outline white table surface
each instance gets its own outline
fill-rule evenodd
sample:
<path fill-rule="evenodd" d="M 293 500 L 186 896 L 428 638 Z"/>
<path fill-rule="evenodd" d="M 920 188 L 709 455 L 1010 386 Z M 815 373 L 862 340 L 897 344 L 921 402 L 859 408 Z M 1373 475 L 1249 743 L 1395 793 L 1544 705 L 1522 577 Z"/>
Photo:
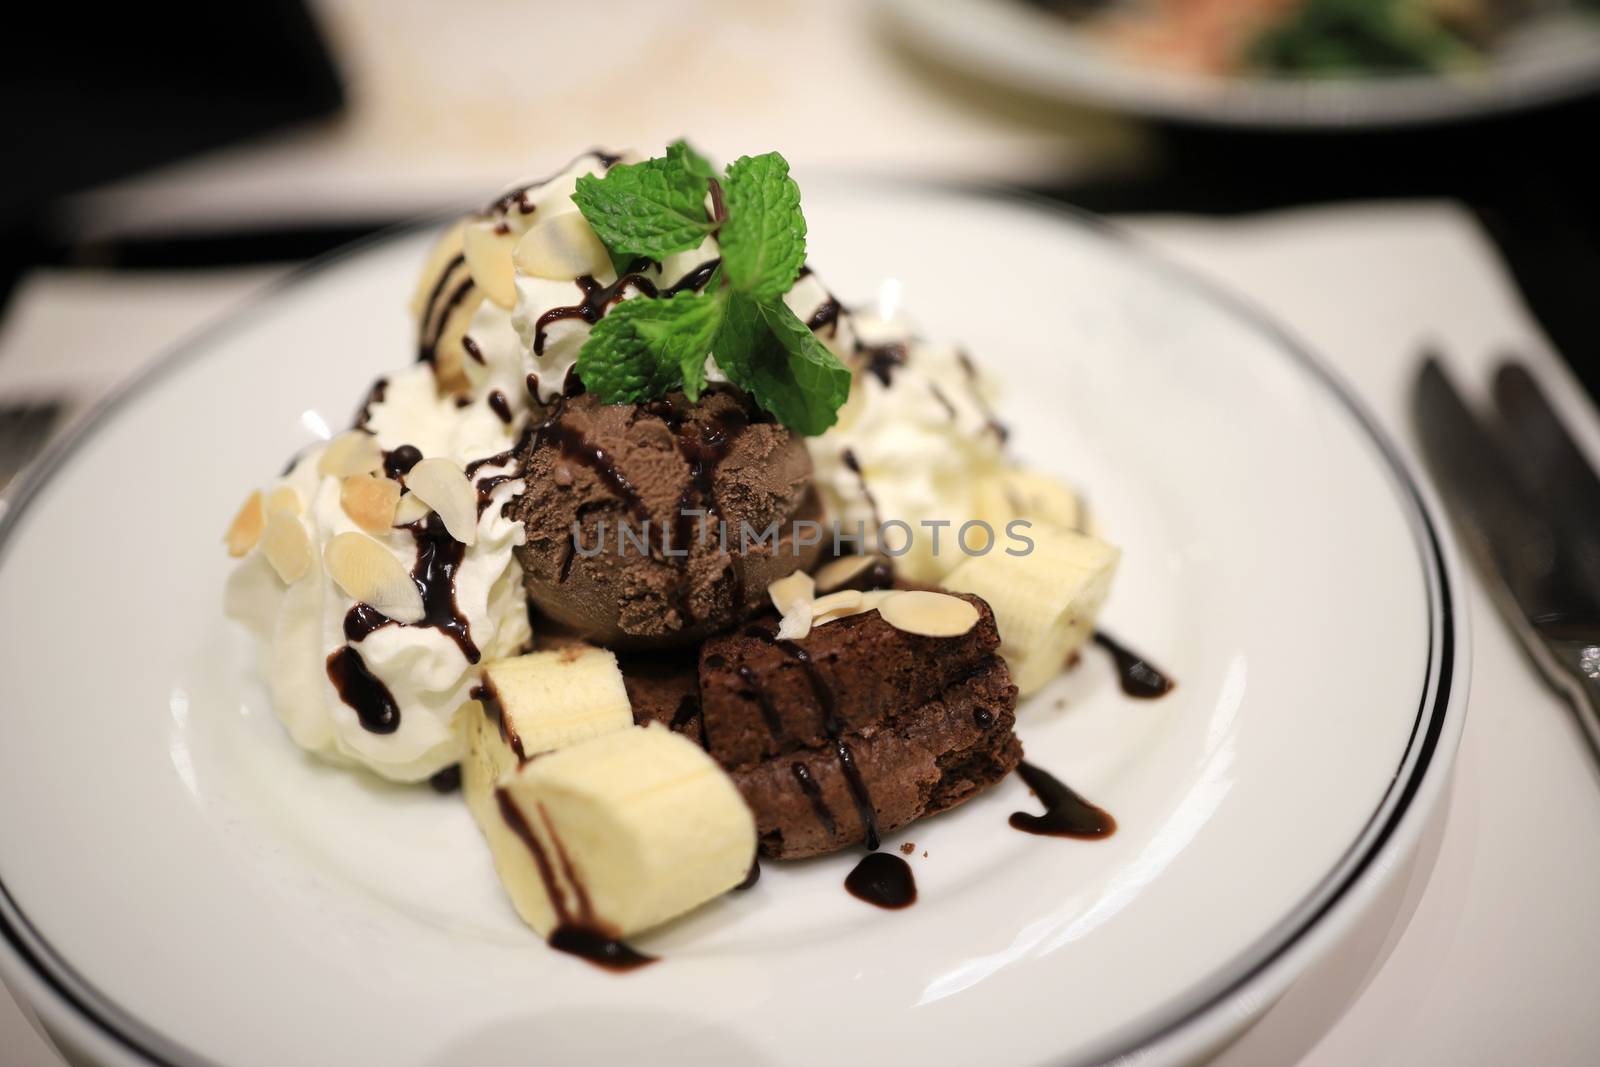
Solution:
<path fill-rule="evenodd" d="M 1600 778 L 1567 708 L 1543 688 L 1474 581 L 1467 592 L 1475 635 L 1471 702 L 1449 807 L 1435 821 L 1420 850 L 1365 922 L 1217 1061 L 1226 1064 L 1591 1064 L 1600 1053 L 1600 1012 L 1594 1011 L 1591 984 L 1600 943 Z M 1436 342 L 1459 378 L 1479 391 L 1499 353 L 1514 349 L 1531 363 L 1593 457 L 1600 461 L 1600 420 L 1547 349 L 1471 219 L 1450 205 L 1378 205 L 1216 223 L 1177 219 L 1133 219 L 1128 225 L 1163 251 L 1249 295 L 1322 353 L 1355 387 L 1406 451 L 1414 453 L 1405 407 L 1419 345 Z M 108 387 L 166 345 L 221 313 L 271 277 L 275 270 L 246 270 L 169 276 L 40 273 L 22 285 L 0 330 L 0 394 L 70 390 L 84 394 Z M 0 1065 L 42 1067 L 59 1063 L 9 998 L 0 994 Z"/>

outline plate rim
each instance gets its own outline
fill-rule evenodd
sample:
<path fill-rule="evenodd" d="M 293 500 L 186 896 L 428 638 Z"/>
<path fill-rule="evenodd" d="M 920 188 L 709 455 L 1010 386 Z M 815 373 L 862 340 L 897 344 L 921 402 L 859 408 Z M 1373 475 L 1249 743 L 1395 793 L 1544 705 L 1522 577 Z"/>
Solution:
<path fill-rule="evenodd" d="M 1408 851 L 1443 791 L 1465 720 L 1470 641 L 1459 558 L 1435 497 L 1349 385 L 1322 358 L 1248 298 L 1171 259 L 1110 219 L 1021 190 L 982 184 L 833 171 L 826 184 L 856 190 L 909 188 L 984 205 L 1001 203 L 1087 234 L 1257 331 L 1331 395 L 1376 453 L 1413 536 L 1428 600 L 1428 662 L 1415 719 L 1396 771 L 1363 828 L 1337 862 L 1296 905 L 1248 946 L 1188 990 L 1140 1016 L 1075 1058 L 1060 1060 L 1064 1067 L 1104 1062 L 1139 1052 L 1163 1060 L 1211 1030 L 1215 1039 L 1228 1036 L 1227 1018 L 1241 1024 L 1268 1005 L 1289 979 L 1332 943 L 1330 919 L 1352 920 L 1363 912 L 1362 900 L 1394 874 L 1393 858 Z M 144 1067 L 221 1067 L 129 1013 L 85 978 L 36 930 L 12 896 L 0 874 L 0 972 L 53 1040 L 86 1038 L 92 1046 Z M 4 566 L 16 523 L 41 492 L 106 421 L 236 330 L 247 329 L 282 296 L 340 264 L 454 217 L 447 213 L 401 222 L 297 266 L 201 328 L 181 339 L 86 410 L 0 498 L 0 567 Z"/>

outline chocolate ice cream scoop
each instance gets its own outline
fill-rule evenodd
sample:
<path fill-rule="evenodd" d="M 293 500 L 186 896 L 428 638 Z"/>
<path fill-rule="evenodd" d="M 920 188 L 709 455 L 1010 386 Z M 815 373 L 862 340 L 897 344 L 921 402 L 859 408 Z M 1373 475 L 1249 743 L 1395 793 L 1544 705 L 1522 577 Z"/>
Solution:
<path fill-rule="evenodd" d="M 741 392 L 718 387 L 691 404 L 680 392 L 644 405 L 608 405 L 587 394 L 564 399 L 532 438 L 522 459 L 527 485 L 515 508 L 528 536 L 518 551 L 528 595 L 541 613 L 592 641 L 621 649 L 687 645 L 735 624 L 767 603 L 767 584 L 799 568 L 811 568 L 820 550 L 820 527 L 795 529 L 798 521 L 821 522 L 821 507 L 811 485 L 811 462 L 802 442 L 782 426 L 765 419 Z"/>

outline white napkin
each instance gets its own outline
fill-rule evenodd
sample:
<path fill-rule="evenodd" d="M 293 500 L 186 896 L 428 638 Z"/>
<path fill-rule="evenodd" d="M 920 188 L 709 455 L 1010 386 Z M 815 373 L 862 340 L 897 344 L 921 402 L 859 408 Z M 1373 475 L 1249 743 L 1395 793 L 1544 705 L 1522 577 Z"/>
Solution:
<path fill-rule="evenodd" d="M 1569 709 L 1545 689 L 1472 576 L 1468 595 L 1473 636 L 1472 696 L 1449 809 L 1423 842 L 1419 856 L 1369 917 L 1216 1063 L 1221 1065 L 1395 1063 L 1591 1063 L 1600 1042 L 1600 1016 L 1591 1005 L 1595 953 L 1600 942 L 1600 777 Z M 1317 209 L 1224 222 L 1160 217 L 1125 221 L 1154 247 L 1265 307 L 1347 379 L 1408 456 L 1417 454 L 1409 416 L 1410 388 L 1421 344 L 1435 345 L 1464 393 L 1484 399 L 1490 374 L 1501 354 L 1512 351 L 1527 362 L 1592 460 L 1600 463 L 1600 417 L 1530 318 L 1493 248 L 1469 213 L 1453 204 L 1386 204 Z M 1359 664 L 1333 664 L 1324 669 L 1361 669 Z"/>

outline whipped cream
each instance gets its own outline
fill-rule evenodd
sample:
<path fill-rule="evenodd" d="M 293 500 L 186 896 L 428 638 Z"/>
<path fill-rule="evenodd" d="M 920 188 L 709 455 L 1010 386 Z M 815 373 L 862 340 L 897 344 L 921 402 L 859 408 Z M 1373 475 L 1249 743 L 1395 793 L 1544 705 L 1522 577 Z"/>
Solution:
<path fill-rule="evenodd" d="M 258 547 L 242 560 L 228 582 L 224 609 L 261 640 L 274 709 L 293 739 L 305 749 L 341 763 L 361 765 L 391 780 L 419 781 L 460 760 L 465 745 L 455 719 L 478 675 L 466 650 L 475 649 L 481 662 L 518 653 L 531 638 L 520 570 L 512 551 L 525 537 L 522 525 L 501 511 L 522 488 L 520 479 L 497 480 L 515 473 L 514 447 L 520 426 L 497 415 L 484 395 L 459 408 L 456 397 L 440 394 L 429 365 L 417 363 L 390 377 L 368 409 L 366 426 L 387 453 L 409 444 L 426 457 L 444 457 L 463 467 L 488 459 L 469 474 L 482 497 L 475 544 L 462 547 L 453 575 L 432 577 L 452 584 L 454 615 L 465 627 L 460 641 L 437 625 L 387 623 L 351 641 L 345 623 L 356 603 L 327 575 L 322 550 L 339 533 L 358 532 L 377 541 L 414 574 L 421 546 L 414 530 L 400 527 L 378 536 L 361 530 L 341 506 L 341 478 L 317 473 L 326 445 L 310 448 L 269 489 L 292 488 L 303 508 L 298 517 L 313 548 L 310 569 L 293 583 L 284 584 Z M 389 692 L 398 723 L 390 733 L 370 730 L 330 678 L 329 658 L 347 646 L 355 650 L 368 673 Z"/>
<path fill-rule="evenodd" d="M 848 536 L 862 522 L 868 548 L 908 549 L 895 559 L 896 573 L 916 581 L 937 582 L 963 559 L 954 542 L 962 524 L 986 515 L 980 495 L 1004 470 L 1004 432 L 992 418 L 993 384 L 957 347 L 922 341 L 902 319 L 884 319 L 863 311 L 847 315 L 849 353 L 840 353 L 854 371 L 851 392 L 834 428 L 807 441 L 813 460 L 816 485 L 832 515 Z M 906 523 L 910 532 L 892 526 L 880 540 L 878 524 Z M 927 523 L 949 522 L 939 529 L 938 551 Z"/>

